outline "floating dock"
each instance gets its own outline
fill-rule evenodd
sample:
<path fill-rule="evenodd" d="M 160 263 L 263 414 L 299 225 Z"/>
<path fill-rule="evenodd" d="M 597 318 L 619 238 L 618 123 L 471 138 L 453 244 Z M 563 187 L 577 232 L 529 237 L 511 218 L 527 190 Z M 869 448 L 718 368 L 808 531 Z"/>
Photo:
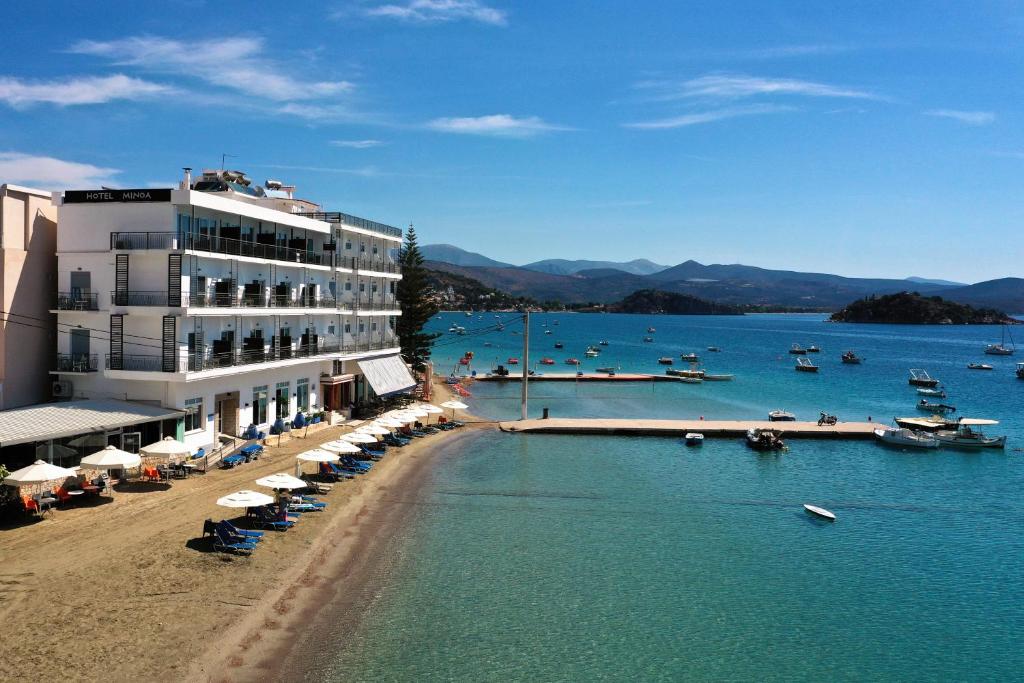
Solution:
<path fill-rule="evenodd" d="M 658 381 L 679 382 L 681 378 L 674 376 L 640 373 L 617 373 L 613 375 L 602 373 L 585 373 L 581 375 L 574 373 L 543 373 L 529 376 L 528 381 L 533 382 L 547 381 L 562 382 L 645 382 Z M 511 381 L 516 382 L 522 380 L 521 372 L 516 372 L 513 365 L 508 376 L 490 375 L 478 375 L 474 378 L 478 381 Z"/>
<path fill-rule="evenodd" d="M 818 426 L 816 422 L 773 422 L 765 420 L 672 420 L 638 419 L 551 418 L 501 422 L 498 427 L 505 432 L 562 434 L 657 436 L 681 437 L 688 432 L 698 432 L 707 437 L 742 438 L 750 428 L 770 429 L 780 433 L 783 438 L 866 439 L 874 438 L 873 430 L 886 425 L 870 422 L 840 422 L 835 425 Z"/>

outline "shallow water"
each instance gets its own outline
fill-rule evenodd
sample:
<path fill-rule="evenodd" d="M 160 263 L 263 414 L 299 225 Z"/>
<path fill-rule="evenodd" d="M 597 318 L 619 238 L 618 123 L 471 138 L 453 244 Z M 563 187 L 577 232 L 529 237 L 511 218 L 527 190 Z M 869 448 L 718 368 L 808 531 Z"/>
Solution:
<path fill-rule="evenodd" d="M 737 374 L 736 382 L 701 385 L 533 385 L 532 413 L 547 405 L 559 415 L 758 417 L 772 407 L 785 407 L 812 418 L 820 406 L 849 417 L 913 414 L 914 391 L 905 384 L 907 367 L 924 367 L 948 384 L 952 401 L 976 414 L 1005 420 L 996 430 L 1012 439 L 1006 452 L 901 452 L 866 442 L 795 441 L 784 455 L 756 455 L 736 440 L 710 440 L 700 449 L 688 449 L 674 439 L 483 434 L 464 441 L 434 472 L 417 523 L 406 531 L 395 573 L 382 576 L 378 599 L 353 640 L 333 656 L 331 680 L 807 680 L 887 680 L 1019 679 L 1024 589 L 1024 460 L 1020 410 L 1024 384 L 1006 373 L 1012 362 L 986 358 L 1000 369 L 989 373 L 960 370 L 992 336 L 992 328 L 892 328 L 826 325 L 807 316 L 756 316 L 729 319 L 558 315 L 567 355 L 607 337 L 625 369 L 658 372 L 657 356 L 723 346 L 710 369 Z M 497 417 L 518 414 L 518 385 L 474 385 L 473 409 Z M 786 350 L 792 341 L 823 346 L 820 377 L 797 375 Z M 815 521 L 801 510 L 803 502 L 815 502 L 837 513 L 836 524 Z M 861 367 L 841 366 L 837 355 L 850 347 L 868 359 Z M 660 346 L 639 343 L 648 323 L 657 326 Z"/>

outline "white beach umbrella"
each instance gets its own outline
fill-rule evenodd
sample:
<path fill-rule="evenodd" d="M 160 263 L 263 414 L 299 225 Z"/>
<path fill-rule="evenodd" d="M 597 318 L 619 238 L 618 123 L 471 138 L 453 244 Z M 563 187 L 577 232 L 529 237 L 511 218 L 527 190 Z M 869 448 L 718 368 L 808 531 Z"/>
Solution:
<path fill-rule="evenodd" d="M 402 412 L 418 417 L 426 417 L 430 414 L 427 411 L 417 407 L 411 407 Z"/>
<path fill-rule="evenodd" d="M 390 430 L 385 427 L 371 423 L 371 424 L 361 426 L 355 429 L 355 432 L 373 435 L 386 435 L 390 433 Z"/>
<path fill-rule="evenodd" d="M 3 480 L 3 484 L 15 487 L 71 477 L 76 475 L 75 471 L 50 464 L 42 460 L 37 460 L 33 464 L 15 471 Z"/>
<path fill-rule="evenodd" d="M 258 492 L 246 490 L 241 490 L 223 497 L 216 501 L 216 505 L 232 508 L 242 508 L 255 507 L 272 504 L 275 502 L 271 496 Z"/>
<path fill-rule="evenodd" d="M 448 408 L 454 410 L 466 410 L 469 406 L 461 402 L 455 400 L 451 400 L 440 404 L 440 406 L 444 408 Z"/>
<path fill-rule="evenodd" d="M 417 420 L 416 416 L 406 413 L 396 411 L 387 415 L 390 418 L 396 420 L 402 423 L 403 425 L 412 423 Z"/>
<path fill-rule="evenodd" d="M 442 409 L 438 407 L 428 403 L 416 404 L 416 408 L 425 411 L 429 414 L 437 414 L 444 413 Z"/>
<path fill-rule="evenodd" d="M 361 449 L 354 444 L 348 441 L 344 441 L 338 440 L 321 444 L 321 449 L 332 452 L 342 454 L 360 453 Z"/>
<path fill-rule="evenodd" d="M 380 426 L 388 428 L 398 428 L 402 427 L 405 423 L 399 420 L 392 417 L 382 417 L 375 420 L 372 424 L 380 425 Z"/>
<path fill-rule="evenodd" d="M 292 489 L 305 488 L 309 484 L 301 479 L 286 473 L 277 473 L 259 479 L 255 481 L 257 485 L 275 489 Z"/>
<path fill-rule="evenodd" d="M 130 453 L 117 448 L 112 445 L 109 445 L 97 452 L 85 457 L 81 461 L 81 465 L 91 468 L 108 470 L 113 469 L 127 469 L 136 467 L 141 464 L 141 459 L 139 455 Z"/>
<path fill-rule="evenodd" d="M 150 457 L 165 457 L 169 459 L 184 458 L 190 457 L 192 453 L 190 448 L 186 444 L 168 436 L 163 439 L 155 443 L 144 446 L 141 450 L 141 454 Z"/>
<path fill-rule="evenodd" d="M 362 443 L 366 444 L 378 442 L 376 438 L 370 435 L 356 432 L 341 435 L 342 440 L 356 444 Z"/>
<path fill-rule="evenodd" d="M 317 448 L 306 451 L 296 456 L 297 460 L 309 462 L 337 462 L 341 457 L 336 453 L 331 452 L 322 448 Z M 353 444 L 347 444 L 357 449 Z"/>

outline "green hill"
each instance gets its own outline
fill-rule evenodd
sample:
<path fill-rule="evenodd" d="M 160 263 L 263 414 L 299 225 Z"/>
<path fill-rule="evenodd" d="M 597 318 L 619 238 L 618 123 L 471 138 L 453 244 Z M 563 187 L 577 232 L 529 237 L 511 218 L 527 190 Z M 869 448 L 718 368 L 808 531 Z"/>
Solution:
<path fill-rule="evenodd" d="M 836 322 L 909 324 L 1013 324 L 1017 322 L 1001 311 L 991 308 L 976 308 L 969 305 L 948 301 L 938 296 L 924 296 L 917 292 L 901 292 L 894 294 L 866 297 L 855 301 L 831 316 L 830 320 Z"/>

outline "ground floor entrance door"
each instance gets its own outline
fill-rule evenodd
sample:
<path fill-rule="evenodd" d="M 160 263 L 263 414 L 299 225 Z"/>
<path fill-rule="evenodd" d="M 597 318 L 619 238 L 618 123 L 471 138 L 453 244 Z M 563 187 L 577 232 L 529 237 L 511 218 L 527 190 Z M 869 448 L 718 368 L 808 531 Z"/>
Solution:
<path fill-rule="evenodd" d="M 235 436 L 239 436 L 238 417 L 239 396 L 237 391 L 216 395 L 214 402 L 214 435 L 224 434 Z"/>

